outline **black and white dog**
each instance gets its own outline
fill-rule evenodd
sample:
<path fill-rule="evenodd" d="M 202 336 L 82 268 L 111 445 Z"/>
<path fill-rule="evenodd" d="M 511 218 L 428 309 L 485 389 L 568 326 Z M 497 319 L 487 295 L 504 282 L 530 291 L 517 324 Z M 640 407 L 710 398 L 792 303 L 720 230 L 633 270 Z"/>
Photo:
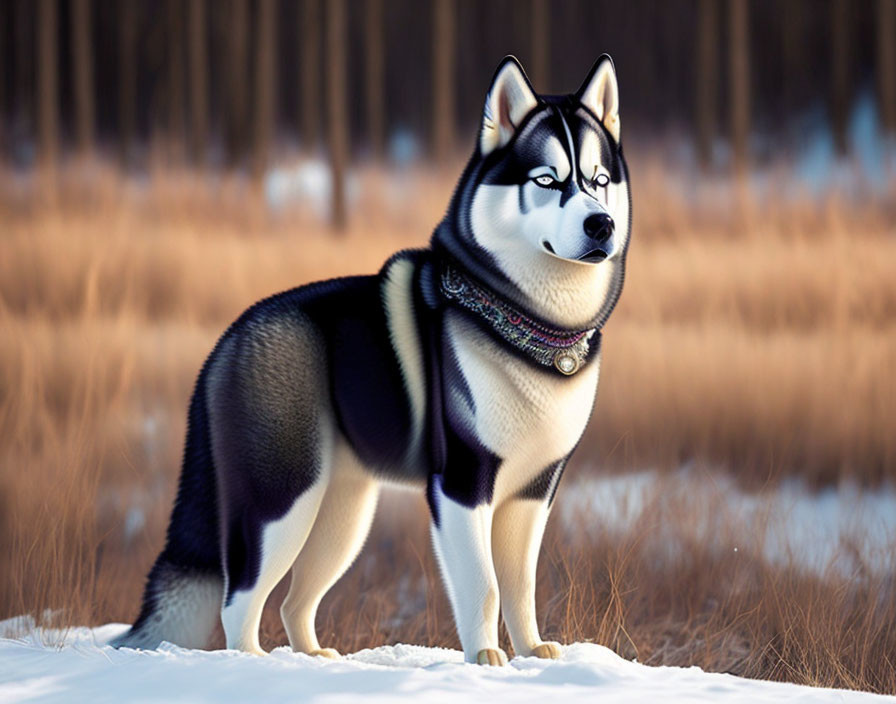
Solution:
<path fill-rule="evenodd" d="M 201 369 L 192 399 L 182 473 L 164 549 L 150 572 L 139 618 L 114 645 L 153 648 L 163 640 L 201 648 L 220 617 L 229 647 L 261 654 L 258 632 L 262 608 L 274 586 L 291 569 L 293 582 L 280 610 L 291 645 L 298 652 L 337 657 L 315 637 L 315 614 L 322 597 L 355 559 L 369 530 L 381 482 L 424 487 L 431 512 L 432 537 L 467 662 L 506 663 L 498 642 L 499 601 L 516 655 L 557 658 L 560 646 L 540 639 L 535 612 L 535 573 L 539 547 L 558 481 L 590 418 L 598 385 L 601 331 L 621 292 L 630 227 L 630 197 L 621 145 L 617 80 L 611 59 L 603 55 L 575 95 L 537 96 L 517 61 L 509 56 L 498 68 L 487 96 L 478 143 L 429 249 L 396 253 L 377 275 L 337 279 L 300 287 L 255 304 L 226 331 Z"/>

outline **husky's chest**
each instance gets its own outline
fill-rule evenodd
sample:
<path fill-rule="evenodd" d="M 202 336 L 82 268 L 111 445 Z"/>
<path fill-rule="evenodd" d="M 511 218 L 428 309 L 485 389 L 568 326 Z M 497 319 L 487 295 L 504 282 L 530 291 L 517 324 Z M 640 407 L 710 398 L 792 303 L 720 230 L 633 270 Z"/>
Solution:
<path fill-rule="evenodd" d="M 599 374 L 599 356 L 595 356 L 589 364 L 573 377 L 563 377 L 549 369 L 540 369 L 499 344 L 458 311 L 446 315 L 445 328 L 453 357 L 464 383 L 446 389 L 446 402 L 454 413 L 465 417 L 480 443 L 501 460 L 495 480 L 494 500 L 498 502 L 517 493 L 550 465 L 568 456 L 576 446 L 587 424 L 594 402 Z"/>

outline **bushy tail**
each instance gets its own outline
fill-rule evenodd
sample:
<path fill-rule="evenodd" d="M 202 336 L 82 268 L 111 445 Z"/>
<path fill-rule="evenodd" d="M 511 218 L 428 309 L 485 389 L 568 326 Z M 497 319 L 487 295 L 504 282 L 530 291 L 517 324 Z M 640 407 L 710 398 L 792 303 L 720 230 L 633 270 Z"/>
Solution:
<path fill-rule="evenodd" d="M 223 595 L 223 581 L 220 576 L 200 573 L 192 573 L 163 561 L 161 556 L 150 572 L 139 617 L 128 631 L 111 642 L 114 647 L 154 649 L 163 641 L 190 648 L 205 648 L 214 629 L 220 618 L 220 612 Z"/>
<path fill-rule="evenodd" d="M 219 622 L 223 593 L 223 581 L 219 542 L 216 477 L 211 452 L 209 423 L 205 399 L 207 362 L 198 378 L 191 402 L 186 444 L 178 492 L 168 529 L 166 545 L 149 574 L 138 619 L 130 629 L 111 643 L 114 647 L 155 648 L 164 640 L 186 647 L 205 648 L 215 625 Z"/>

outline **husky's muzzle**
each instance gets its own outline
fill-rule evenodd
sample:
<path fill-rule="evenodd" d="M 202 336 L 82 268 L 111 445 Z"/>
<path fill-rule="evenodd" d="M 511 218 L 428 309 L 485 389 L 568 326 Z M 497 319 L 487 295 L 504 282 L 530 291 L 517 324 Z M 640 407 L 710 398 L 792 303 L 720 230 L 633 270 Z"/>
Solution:
<path fill-rule="evenodd" d="M 586 236 L 592 241 L 594 246 L 579 257 L 579 261 L 594 263 L 600 262 L 608 258 L 612 249 L 612 238 L 615 226 L 612 217 L 606 213 L 595 213 L 588 216 L 585 220 L 583 226 Z"/>

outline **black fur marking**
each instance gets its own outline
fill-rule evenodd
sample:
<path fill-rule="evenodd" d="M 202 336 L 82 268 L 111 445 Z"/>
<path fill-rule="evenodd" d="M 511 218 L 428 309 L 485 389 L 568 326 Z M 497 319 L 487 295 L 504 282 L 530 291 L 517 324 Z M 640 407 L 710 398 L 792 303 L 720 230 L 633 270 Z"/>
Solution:
<path fill-rule="evenodd" d="M 410 441 L 410 408 L 398 361 L 393 351 L 381 295 L 381 276 L 365 276 L 335 280 L 298 288 L 263 301 L 249 310 L 233 325 L 219 345 L 214 361 L 217 386 L 213 393 L 217 419 L 215 447 L 222 482 L 221 501 L 226 527 L 222 540 L 226 548 L 229 603 L 236 591 L 250 588 L 256 582 L 260 566 L 261 535 L 265 524 L 281 518 L 316 480 L 321 468 L 321 418 L 327 414 L 329 397 L 338 427 L 362 461 L 378 473 L 408 479 L 402 472 L 412 471 L 422 480 L 426 475 L 426 467 L 404 468 L 404 454 Z"/>
<path fill-rule="evenodd" d="M 480 442 L 472 425 L 475 417 L 475 408 L 472 395 L 454 354 L 446 340 L 443 350 L 443 420 L 445 444 L 445 463 L 442 469 L 442 489 L 445 495 L 463 505 L 471 508 L 481 504 L 491 502 L 496 475 L 502 459 L 492 452 Z"/>
<path fill-rule="evenodd" d="M 544 469 L 516 495 L 520 499 L 539 500 L 547 499 L 549 492 L 552 499 L 553 497 L 552 482 L 556 473 L 562 470 L 568 458 L 564 458 L 550 464 Z"/>
<path fill-rule="evenodd" d="M 168 529 L 165 548 L 160 558 L 169 564 L 200 571 L 220 574 L 219 528 L 216 501 L 216 489 L 217 483 L 210 442 L 208 411 L 205 394 L 207 363 L 198 377 L 191 400 L 188 416 L 188 427 L 177 496 Z"/>
<path fill-rule="evenodd" d="M 551 507 L 567 464 L 568 457 L 558 464 L 558 474 L 551 490 L 550 495 L 548 498 L 548 507 Z"/>
<path fill-rule="evenodd" d="M 435 461 L 427 488 L 427 498 L 435 525 L 439 526 L 438 502 L 436 493 L 440 492 L 445 496 L 469 508 L 492 502 L 495 478 L 502 460 L 480 442 L 472 425 L 475 417 L 475 408 L 472 395 L 449 343 L 443 339 L 440 350 L 441 370 L 437 394 L 440 407 L 435 407 L 433 438 L 437 444 L 432 453 Z"/>

